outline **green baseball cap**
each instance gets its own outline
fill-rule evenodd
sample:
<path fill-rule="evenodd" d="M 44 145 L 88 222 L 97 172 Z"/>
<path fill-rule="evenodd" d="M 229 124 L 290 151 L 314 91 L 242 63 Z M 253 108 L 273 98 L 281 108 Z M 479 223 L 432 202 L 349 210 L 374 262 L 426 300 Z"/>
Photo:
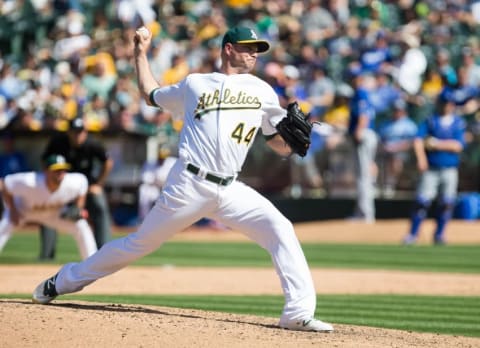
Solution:
<path fill-rule="evenodd" d="M 54 154 L 49 156 L 45 159 L 45 168 L 49 170 L 69 170 L 72 166 L 66 161 L 65 157 L 61 155 Z"/>
<path fill-rule="evenodd" d="M 253 29 L 245 27 L 235 27 L 228 30 L 225 34 L 222 41 L 222 47 L 224 47 L 226 43 L 239 44 L 249 44 L 253 43 L 257 45 L 258 49 L 258 53 L 262 53 L 268 51 L 270 47 L 268 41 L 263 40 L 259 40 L 257 35 Z"/>

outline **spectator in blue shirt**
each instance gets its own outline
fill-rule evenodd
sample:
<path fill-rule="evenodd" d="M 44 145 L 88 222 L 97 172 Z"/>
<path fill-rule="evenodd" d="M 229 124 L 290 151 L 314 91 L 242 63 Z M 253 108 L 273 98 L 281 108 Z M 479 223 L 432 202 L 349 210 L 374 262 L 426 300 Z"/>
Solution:
<path fill-rule="evenodd" d="M 433 238 L 434 244 L 441 245 L 445 243 L 444 234 L 445 227 L 451 218 L 457 194 L 458 176 L 458 169 L 460 161 L 460 154 L 464 147 L 464 137 L 465 127 L 463 119 L 455 113 L 455 102 L 442 93 L 437 100 L 438 113 L 426 119 L 420 126 L 417 136 L 414 141 L 414 149 L 417 160 L 417 166 L 420 173 L 420 180 L 418 184 L 415 204 L 410 223 L 410 231 L 404 240 L 404 244 L 412 244 L 416 242 L 421 224 L 426 217 L 433 199 L 437 198 L 437 210 L 435 214 L 436 227 Z"/>

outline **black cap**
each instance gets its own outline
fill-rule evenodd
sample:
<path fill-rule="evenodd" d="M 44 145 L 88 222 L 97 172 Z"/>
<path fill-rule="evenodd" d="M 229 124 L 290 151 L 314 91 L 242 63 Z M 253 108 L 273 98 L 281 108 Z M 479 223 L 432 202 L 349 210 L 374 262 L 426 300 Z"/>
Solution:
<path fill-rule="evenodd" d="M 258 48 L 257 52 L 262 53 L 268 51 L 270 47 L 268 41 L 263 40 L 259 40 L 257 35 L 254 30 L 246 27 L 235 27 L 228 30 L 225 34 L 222 41 L 222 47 L 224 47 L 226 43 L 239 44 L 249 44 L 253 43 L 256 44 Z"/>
<path fill-rule="evenodd" d="M 78 131 L 86 129 L 85 128 L 85 126 L 83 118 L 80 117 L 76 117 L 69 122 L 69 129 L 74 130 L 78 130 Z"/>

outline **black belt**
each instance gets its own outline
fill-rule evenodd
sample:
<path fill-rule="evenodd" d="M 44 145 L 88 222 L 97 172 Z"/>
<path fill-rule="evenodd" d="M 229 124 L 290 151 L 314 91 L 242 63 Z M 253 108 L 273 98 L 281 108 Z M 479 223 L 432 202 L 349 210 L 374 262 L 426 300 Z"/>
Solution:
<path fill-rule="evenodd" d="M 234 176 L 225 177 L 221 177 L 214 174 L 210 173 L 207 172 L 203 177 L 203 175 L 199 175 L 200 171 L 200 168 L 190 163 L 188 163 L 186 169 L 192 173 L 196 175 L 198 175 L 211 182 L 218 184 L 218 185 L 227 186 L 232 183 L 235 178 Z"/>

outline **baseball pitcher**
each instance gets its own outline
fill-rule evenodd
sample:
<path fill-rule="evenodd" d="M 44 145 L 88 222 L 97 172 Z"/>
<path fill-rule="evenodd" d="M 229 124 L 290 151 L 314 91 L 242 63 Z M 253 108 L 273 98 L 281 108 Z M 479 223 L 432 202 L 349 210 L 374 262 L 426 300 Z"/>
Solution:
<path fill-rule="evenodd" d="M 151 104 L 162 106 L 184 121 L 179 143 L 179 158 L 170 171 L 167 180 L 158 200 L 136 232 L 105 244 L 99 251 L 83 262 L 67 264 L 54 276 L 41 283 L 33 294 L 34 302 L 46 304 L 59 295 L 78 291 L 94 281 L 121 269 L 139 258 L 156 250 L 171 236 L 204 217 L 213 219 L 236 230 L 242 231 L 250 238 L 268 251 L 278 274 L 285 298 L 285 303 L 279 326 L 287 329 L 307 331 L 330 332 L 334 330 L 332 326 L 314 318 L 316 303 L 316 293 L 307 263 L 291 222 L 268 200 L 250 187 L 236 180 L 255 137 L 260 130 L 267 138 L 267 144 L 281 155 L 288 156 L 293 152 L 305 157 L 309 144 L 311 125 L 294 102 L 286 110 L 280 107 L 278 97 L 270 85 L 251 74 L 259 53 L 269 50 L 269 43 L 258 39 L 254 31 L 244 27 L 236 27 L 227 31 L 223 38 L 221 55 L 222 63 L 220 72 L 190 74 L 178 84 L 160 87 L 150 72 L 147 54 L 151 41 L 151 35 L 146 28 L 138 31 L 135 36 L 135 63 L 141 95 Z"/>

